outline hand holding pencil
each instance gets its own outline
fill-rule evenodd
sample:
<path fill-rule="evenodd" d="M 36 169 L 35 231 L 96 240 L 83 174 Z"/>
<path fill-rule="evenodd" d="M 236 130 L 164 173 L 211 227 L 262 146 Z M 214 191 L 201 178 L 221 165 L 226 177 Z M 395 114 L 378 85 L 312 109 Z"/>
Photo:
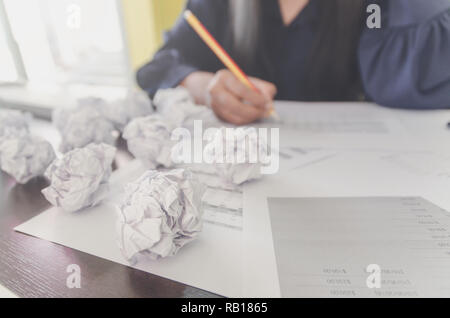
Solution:
<path fill-rule="evenodd" d="M 190 11 L 185 11 L 185 17 L 188 22 L 201 38 L 223 63 L 228 69 L 221 70 L 215 74 L 198 72 L 191 74 L 184 82 L 184 86 L 190 86 L 188 82 L 192 82 L 197 86 L 203 82 L 203 89 L 207 84 L 209 95 L 209 103 L 218 116 L 226 120 L 236 124 L 246 124 L 261 118 L 276 115 L 273 109 L 273 99 L 276 93 L 276 87 L 272 84 L 268 82 L 254 78 L 249 78 L 232 59 L 201 23 Z"/>

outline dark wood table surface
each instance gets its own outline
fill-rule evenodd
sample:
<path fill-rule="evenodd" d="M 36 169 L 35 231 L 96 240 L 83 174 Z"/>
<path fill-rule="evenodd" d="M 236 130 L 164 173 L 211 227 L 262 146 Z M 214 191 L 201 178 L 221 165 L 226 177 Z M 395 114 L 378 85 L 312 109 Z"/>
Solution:
<path fill-rule="evenodd" d="M 40 191 L 47 186 L 47 182 L 43 177 L 31 181 L 25 185 L 18 185 L 9 177 L 0 171 L 0 283 L 20 297 L 217 297 L 217 295 L 141 271 L 56 244 L 14 231 L 13 228 L 49 208 L 49 204 L 42 195 Z M 81 289 L 69 289 L 66 285 L 66 280 L 69 275 L 66 270 L 70 264 L 76 264 L 80 266 L 81 272 Z M 119 145 L 119 151 L 115 161 L 115 168 L 119 167 L 129 161 L 131 157 L 124 149 L 124 145 Z"/>

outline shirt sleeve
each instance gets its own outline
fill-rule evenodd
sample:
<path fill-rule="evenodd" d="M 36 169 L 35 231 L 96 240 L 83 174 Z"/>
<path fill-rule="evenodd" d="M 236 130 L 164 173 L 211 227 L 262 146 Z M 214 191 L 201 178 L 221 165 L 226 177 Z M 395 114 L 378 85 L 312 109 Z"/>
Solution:
<path fill-rule="evenodd" d="M 137 81 L 140 87 L 153 97 L 158 89 L 172 88 L 178 85 L 186 76 L 195 71 L 206 71 L 215 72 L 219 66 L 217 59 L 209 49 L 181 15 L 172 29 L 165 34 L 165 43 L 161 49 L 156 53 L 152 61 L 140 68 L 137 73 Z M 210 33 L 220 41 L 224 35 L 223 28 L 219 27 L 225 24 L 223 20 L 227 13 L 227 7 L 224 1 L 198 0 L 188 0 L 186 8 L 194 13 L 210 32 Z"/>
<path fill-rule="evenodd" d="M 361 38 L 358 52 L 361 75 L 365 91 L 369 98 L 382 105 L 396 107 L 423 109 L 428 109 L 450 108 L 450 0 L 405 0 L 385 1 L 379 0 L 382 10 L 382 24 L 380 29 L 371 29 L 365 28 Z"/>

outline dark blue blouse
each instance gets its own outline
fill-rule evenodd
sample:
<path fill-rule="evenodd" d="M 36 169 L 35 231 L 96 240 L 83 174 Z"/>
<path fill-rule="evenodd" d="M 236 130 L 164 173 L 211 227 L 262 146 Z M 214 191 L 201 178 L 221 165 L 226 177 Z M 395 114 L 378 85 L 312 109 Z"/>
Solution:
<path fill-rule="evenodd" d="M 450 0 L 374 0 L 368 2 L 381 4 L 382 10 L 382 29 L 364 29 L 361 36 L 358 51 L 359 72 L 366 97 L 382 105 L 409 108 L 450 108 Z M 315 21 L 319 12 L 313 0 L 288 27 L 283 24 L 277 0 L 263 0 L 262 9 L 265 41 L 271 45 L 266 46 L 266 55 L 270 60 L 270 70 L 261 56 L 257 56 L 252 69 L 240 64 L 249 75 L 265 79 L 274 83 L 278 89 L 277 100 L 303 100 L 305 95 L 301 88 L 305 86 L 308 55 L 315 36 Z M 175 87 L 190 73 L 198 70 L 212 72 L 216 72 L 224 66 L 181 17 L 172 30 L 167 33 L 164 46 L 159 50 L 152 61 L 141 68 L 137 74 L 138 84 L 152 96 L 158 89 Z M 229 25 L 228 0 L 189 0 L 187 6 L 204 24 L 229 53 L 233 56 L 233 48 Z"/>

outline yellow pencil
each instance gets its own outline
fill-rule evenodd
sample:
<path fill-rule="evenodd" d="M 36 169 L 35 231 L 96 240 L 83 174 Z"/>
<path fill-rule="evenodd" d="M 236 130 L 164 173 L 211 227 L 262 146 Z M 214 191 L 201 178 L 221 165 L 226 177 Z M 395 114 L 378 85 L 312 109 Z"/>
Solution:
<path fill-rule="evenodd" d="M 250 81 L 248 77 L 223 48 L 210 33 L 206 28 L 190 10 L 186 10 L 184 14 L 185 19 L 189 24 L 196 32 L 200 37 L 217 56 L 230 71 L 245 85 L 249 88 L 255 91 L 260 92 L 254 84 Z M 276 117 L 278 117 L 273 108 L 270 111 L 269 115 Z"/>

